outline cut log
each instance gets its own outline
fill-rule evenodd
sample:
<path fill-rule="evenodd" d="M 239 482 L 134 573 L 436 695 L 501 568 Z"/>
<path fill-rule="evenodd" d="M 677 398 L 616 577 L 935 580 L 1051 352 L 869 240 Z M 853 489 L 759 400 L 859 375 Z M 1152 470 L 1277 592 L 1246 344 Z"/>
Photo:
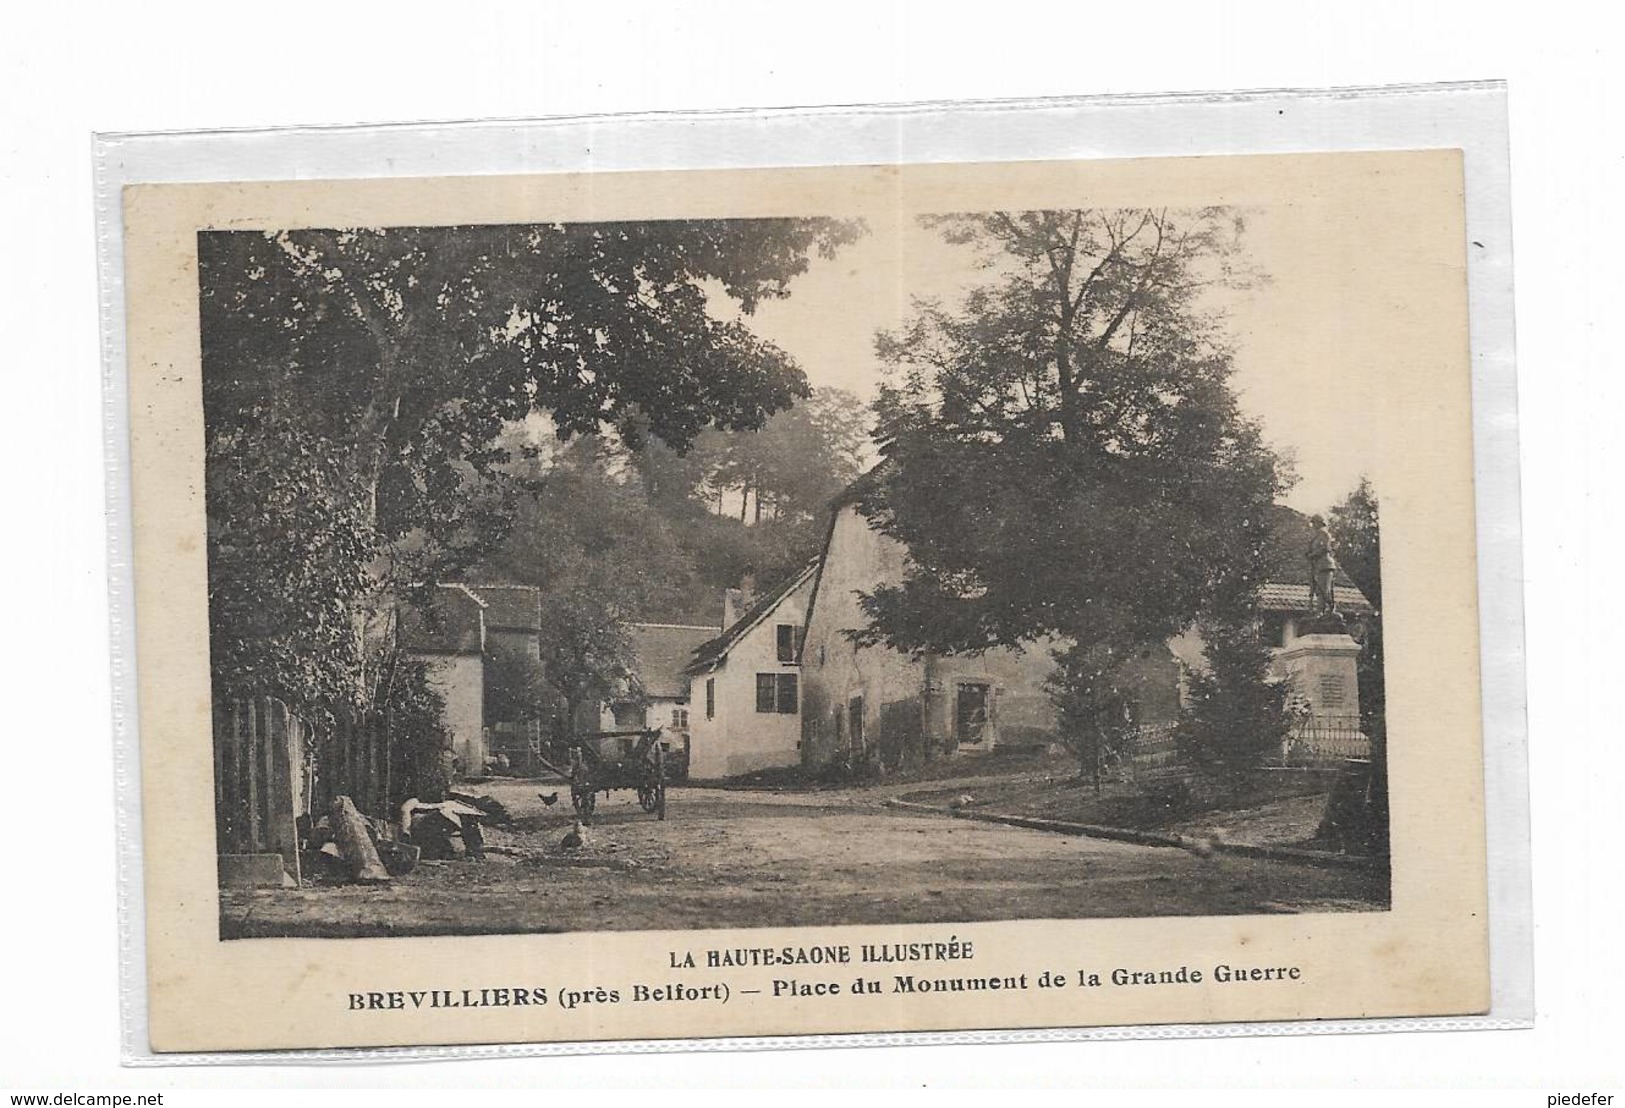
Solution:
<path fill-rule="evenodd" d="M 498 825 L 504 825 L 511 823 L 512 817 L 504 805 L 494 798 L 483 794 L 475 794 L 459 791 L 452 791 L 448 794 L 451 799 L 472 806 L 484 815 L 487 822 Z"/>
<path fill-rule="evenodd" d="M 334 798 L 329 813 L 335 839 L 350 870 L 352 879 L 360 883 L 384 883 L 390 881 L 390 876 L 383 864 L 373 843 L 365 821 L 349 797 L 340 795 Z"/>

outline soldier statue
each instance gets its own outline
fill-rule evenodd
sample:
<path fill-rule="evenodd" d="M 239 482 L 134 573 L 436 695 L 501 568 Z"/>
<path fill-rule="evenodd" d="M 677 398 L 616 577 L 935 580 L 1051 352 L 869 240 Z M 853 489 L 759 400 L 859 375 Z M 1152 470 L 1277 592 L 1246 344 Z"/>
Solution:
<path fill-rule="evenodd" d="M 1333 543 L 1323 516 L 1315 515 L 1309 520 L 1313 531 L 1307 553 L 1310 570 L 1310 616 L 1315 619 L 1339 619 L 1333 587 L 1337 565 L 1333 552 Z"/>

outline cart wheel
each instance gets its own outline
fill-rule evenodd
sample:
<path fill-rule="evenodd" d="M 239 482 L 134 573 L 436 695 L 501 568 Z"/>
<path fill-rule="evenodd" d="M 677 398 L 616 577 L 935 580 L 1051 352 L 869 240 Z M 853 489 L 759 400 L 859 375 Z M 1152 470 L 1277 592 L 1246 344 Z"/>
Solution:
<path fill-rule="evenodd" d="M 637 789 L 637 799 L 642 810 L 646 813 L 653 814 L 656 810 L 657 802 L 655 785 L 639 785 Z"/>

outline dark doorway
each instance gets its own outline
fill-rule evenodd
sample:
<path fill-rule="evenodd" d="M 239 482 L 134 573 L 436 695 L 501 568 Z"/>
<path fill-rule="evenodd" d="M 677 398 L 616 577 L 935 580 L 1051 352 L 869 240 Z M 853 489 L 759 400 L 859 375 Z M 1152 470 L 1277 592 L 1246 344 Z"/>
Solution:
<path fill-rule="evenodd" d="M 988 732 L 989 719 L 988 712 L 988 686 L 984 684 L 960 684 L 958 688 L 956 701 L 955 730 L 957 741 L 963 745 L 979 745 L 985 742 Z"/>
<path fill-rule="evenodd" d="M 848 729 L 850 737 L 850 748 L 855 760 L 861 759 L 864 753 L 864 698 L 860 695 L 850 699 L 848 706 Z"/>

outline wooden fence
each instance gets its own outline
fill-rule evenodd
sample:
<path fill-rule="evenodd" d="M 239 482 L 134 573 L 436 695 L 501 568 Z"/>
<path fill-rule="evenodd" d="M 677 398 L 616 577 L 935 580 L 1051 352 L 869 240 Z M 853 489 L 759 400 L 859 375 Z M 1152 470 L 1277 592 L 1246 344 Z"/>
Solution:
<path fill-rule="evenodd" d="M 300 876 L 296 816 L 308 806 L 310 780 L 306 770 L 308 729 L 281 701 L 264 696 L 215 706 L 213 732 L 217 846 L 219 854 L 281 854 L 285 870 L 296 882 Z"/>
<path fill-rule="evenodd" d="M 361 812 L 380 819 L 392 817 L 395 794 L 404 779 L 403 755 L 391 740 L 388 719 L 375 716 L 322 728 L 314 727 L 276 698 L 262 697 L 216 705 L 213 724 L 217 849 L 220 854 L 281 854 L 285 870 L 296 882 L 300 876 L 298 823 L 301 816 L 315 818 L 326 812 L 335 796 L 349 796 Z"/>
<path fill-rule="evenodd" d="M 362 813 L 378 818 L 391 818 L 399 785 L 404 781 L 405 771 L 402 752 L 392 740 L 388 718 L 370 714 L 360 721 L 342 721 L 320 735 L 315 749 L 318 754 L 310 804 L 311 812 L 325 812 L 335 796 L 349 796 Z"/>

